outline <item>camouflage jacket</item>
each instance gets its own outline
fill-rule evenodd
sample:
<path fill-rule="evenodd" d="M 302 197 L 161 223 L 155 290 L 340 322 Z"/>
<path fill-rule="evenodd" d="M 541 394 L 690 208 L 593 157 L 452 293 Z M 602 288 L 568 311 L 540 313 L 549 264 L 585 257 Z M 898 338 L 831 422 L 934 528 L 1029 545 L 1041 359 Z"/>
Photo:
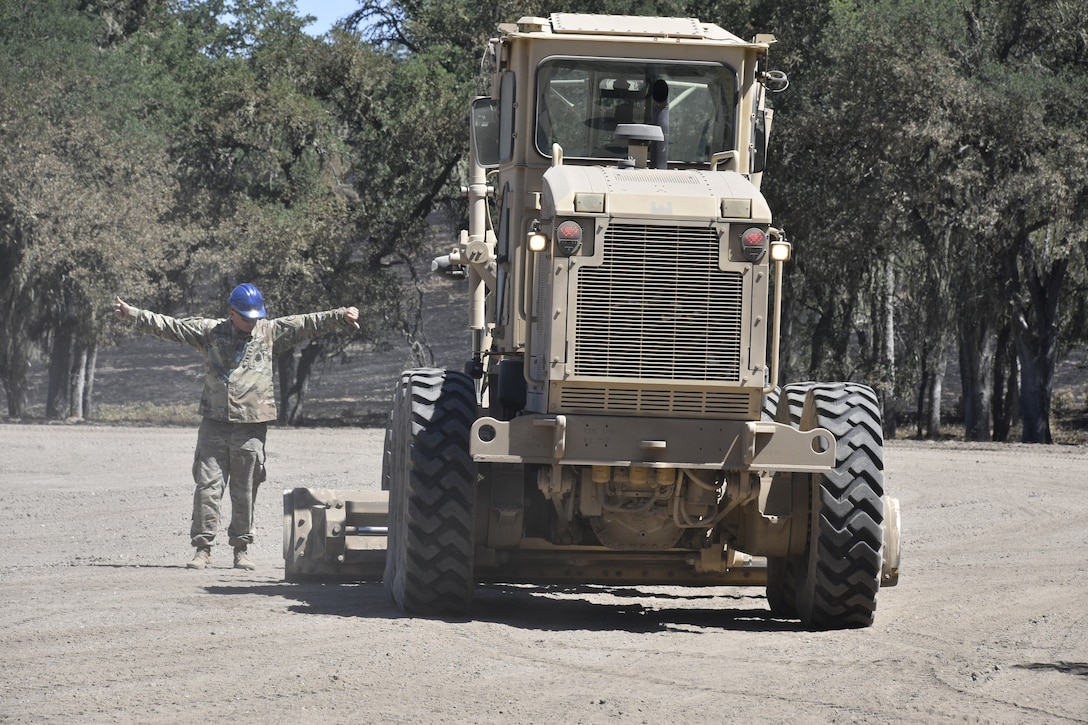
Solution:
<path fill-rule="evenodd" d="M 215 420 L 233 423 L 250 423 L 274 421 L 277 417 L 273 380 L 274 357 L 299 343 L 343 325 L 344 308 L 314 313 L 259 320 L 249 334 L 238 331 L 229 319 L 187 318 L 180 319 L 130 307 L 130 315 L 135 321 L 138 330 L 170 341 L 186 343 L 204 355 L 206 374 L 200 409 L 200 415 Z"/>

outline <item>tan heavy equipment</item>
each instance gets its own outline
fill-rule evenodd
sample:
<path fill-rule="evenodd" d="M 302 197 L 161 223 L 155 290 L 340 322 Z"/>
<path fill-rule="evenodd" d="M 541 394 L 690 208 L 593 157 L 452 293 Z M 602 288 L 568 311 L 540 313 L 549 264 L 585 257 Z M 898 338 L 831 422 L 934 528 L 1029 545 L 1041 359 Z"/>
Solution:
<path fill-rule="evenodd" d="M 382 479 L 389 506 L 361 492 L 297 489 L 285 493 L 286 577 L 381 578 L 398 608 L 422 615 L 469 613 L 475 585 L 482 582 L 765 586 L 771 612 L 815 628 L 860 627 L 873 623 L 879 588 L 897 583 L 899 561 L 899 503 L 884 493 L 882 429 L 879 403 L 871 388 L 855 383 L 778 384 L 778 348 L 783 266 L 791 251 L 759 189 L 772 119 L 765 95 L 788 85 L 784 74 L 766 68 L 770 35 L 747 41 L 696 19 L 555 14 L 502 26 L 486 51 L 493 74 L 491 95 L 472 103 L 469 228 L 434 269 L 467 277 L 472 345 L 464 370 L 406 370 L 395 388 L 387 432 Z M 364 535 L 388 533 L 386 551 L 367 549 Z"/>

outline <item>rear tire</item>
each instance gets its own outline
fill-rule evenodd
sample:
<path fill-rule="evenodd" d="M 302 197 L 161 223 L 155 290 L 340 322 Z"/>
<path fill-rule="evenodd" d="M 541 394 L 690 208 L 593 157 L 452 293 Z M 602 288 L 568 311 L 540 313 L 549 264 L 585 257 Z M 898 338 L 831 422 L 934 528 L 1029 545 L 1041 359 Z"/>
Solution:
<path fill-rule="evenodd" d="M 837 443 L 835 468 L 825 473 L 811 475 L 810 528 L 806 553 L 790 562 L 796 566 L 796 608 L 803 624 L 814 629 L 831 629 L 869 626 L 873 623 L 881 577 L 884 512 L 882 431 L 878 400 L 872 389 L 857 383 L 814 384 L 806 398 L 801 424 L 803 430 L 821 427 L 831 431 Z"/>
<path fill-rule="evenodd" d="M 475 467 L 469 452 L 469 432 L 477 414 L 475 389 L 472 379 L 462 372 L 422 369 L 404 373 L 394 397 L 383 478 L 389 487 L 389 526 L 384 585 L 395 605 L 403 611 L 427 616 L 440 614 L 465 615 L 470 609 L 473 593 Z"/>

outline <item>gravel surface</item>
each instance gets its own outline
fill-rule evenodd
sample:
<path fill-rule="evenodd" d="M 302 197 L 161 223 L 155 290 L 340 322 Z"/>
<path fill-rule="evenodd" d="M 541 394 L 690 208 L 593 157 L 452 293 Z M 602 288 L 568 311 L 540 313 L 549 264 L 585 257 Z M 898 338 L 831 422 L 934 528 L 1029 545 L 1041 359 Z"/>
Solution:
<path fill-rule="evenodd" d="M 0 636 L 8 663 L 0 672 L 0 722 L 182 723 L 248 720 L 265 722 L 626 723 L 700 722 L 1057 723 L 1088 721 L 1088 447 L 889 442 L 886 449 L 887 487 L 902 503 L 904 549 L 900 585 L 881 592 L 875 626 L 862 630 L 814 633 L 770 615 L 761 589 L 480 586 L 471 621 L 407 618 L 392 608 L 379 584 L 290 584 L 282 580 L 280 490 L 297 486 L 378 490 L 382 431 L 367 429 L 273 429 L 269 435 L 269 478 L 258 499 L 255 572 L 233 570 L 226 545 L 215 547 L 211 570 L 186 570 L 194 427 L 159 428 L 0 424 Z"/>

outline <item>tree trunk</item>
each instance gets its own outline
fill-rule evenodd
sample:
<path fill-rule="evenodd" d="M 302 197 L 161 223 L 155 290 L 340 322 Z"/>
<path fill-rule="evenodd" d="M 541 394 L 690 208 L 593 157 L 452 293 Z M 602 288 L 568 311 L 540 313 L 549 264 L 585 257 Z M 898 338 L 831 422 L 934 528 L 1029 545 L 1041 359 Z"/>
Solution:
<path fill-rule="evenodd" d="M 296 363 L 294 353 L 294 347 L 279 355 L 276 360 L 279 394 L 279 403 L 277 413 L 277 423 L 285 426 L 287 416 L 286 411 L 291 398 L 295 379 Z"/>
<path fill-rule="evenodd" d="M 1049 382 L 1043 382 L 1047 376 L 1043 368 L 1045 364 L 1029 352 L 1021 351 L 1019 355 L 1020 359 L 1020 404 L 1022 424 L 1021 443 L 1053 443 L 1049 423 L 1050 401 Z"/>
<path fill-rule="evenodd" d="M 1013 310 L 1011 326 L 1020 369 L 1020 408 L 1022 423 L 1022 443 L 1052 443 L 1050 424 L 1050 410 L 1059 330 L 1058 309 L 1060 293 L 1069 265 L 1069 257 L 1054 258 L 1050 256 L 1051 230 L 1048 226 L 1044 240 L 1042 263 L 1038 263 L 1030 235 L 1026 234 L 1021 241 L 1018 256 L 1022 271 L 1014 260 L 1010 273 Z M 1028 295 L 1026 300 L 1016 294 L 1016 289 L 1021 283 L 1025 285 Z"/>
<path fill-rule="evenodd" d="M 97 345 L 91 345 L 88 352 L 88 358 L 86 368 L 86 382 L 83 393 L 83 411 L 85 419 L 92 419 L 96 416 L 93 404 L 93 391 L 96 371 L 97 355 Z"/>
<path fill-rule="evenodd" d="M 835 315 L 833 307 L 830 311 L 824 307 L 819 314 L 816 324 L 813 329 L 810 341 L 810 356 L 808 372 L 806 377 L 813 379 L 820 379 L 824 366 L 824 359 L 828 354 L 827 350 L 834 333 L 832 321 Z"/>
<path fill-rule="evenodd" d="M 1018 382 L 1019 366 L 1015 352 L 1011 342 L 1011 326 L 1005 323 L 998 335 L 994 360 L 994 390 L 992 399 L 993 411 L 993 440 L 999 442 L 1008 442 L 1012 426 L 1018 414 L 1017 400 L 1019 387 Z"/>
<path fill-rule="evenodd" d="M 985 441 L 991 439 L 990 403 L 992 388 L 990 377 L 993 372 L 993 353 L 994 337 L 991 321 L 977 316 L 973 319 L 965 315 L 960 322 L 960 366 L 963 394 L 965 437 L 971 441 Z"/>
<path fill-rule="evenodd" d="M 886 388 L 884 403 L 883 419 L 884 435 L 886 439 L 895 439 L 897 435 L 896 374 L 895 343 L 895 256 L 893 252 L 886 263 L 885 273 L 884 308 L 884 356 L 887 373 Z"/>
<path fill-rule="evenodd" d="M 783 269 L 783 288 L 782 311 L 781 319 L 782 325 L 781 331 L 775 330 L 775 334 L 779 336 L 780 349 L 779 372 L 779 386 L 795 379 L 797 375 L 793 343 L 793 311 L 792 296 L 793 290 L 790 276 Z"/>
<path fill-rule="evenodd" d="M 820 302 L 821 310 L 811 336 L 811 353 L 808 377 L 815 379 L 846 379 L 851 363 L 851 335 L 853 331 L 854 311 L 856 307 L 856 292 L 854 297 L 843 299 L 832 294 Z"/>
<path fill-rule="evenodd" d="M 943 392 L 943 383 L 947 370 L 947 357 L 945 347 L 942 341 L 939 345 L 935 367 L 931 374 L 928 389 L 928 399 L 926 429 L 926 437 L 930 439 L 936 439 L 940 437 L 942 432 L 941 419 Z"/>
<path fill-rule="evenodd" d="M 279 357 L 278 364 L 280 375 L 281 402 L 278 417 L 280 423 L 293 426 L 301 424 L 304 418 L 303 408 L 314 364 L 323 350 L 323 346 L 317 342 L 312 342 L 302 349 L 297 361 L 294 356 L 294 350 L 288 351 Z"/>
<path fill-rule="evenodd" d="M 922 437 L 924 433 L 923 421 L 925 420 L 925 406 L 928 388 L 931 382 L 931 373 L 925 369 L 924 362 L 920 374 L 920 383 L 917 390 L 915 414 L 916 426 L 916 433 L 918 437 Z"/>
<path fill-rule="evenodd" d="M 8 415 L 14 418 L 20 418 L 25 414 L 27 402 L 27 380 L 30 368 L 29 356 L 25 355 L 22 350 L 14 351 L 7 361 L 8 366 L 7 373 L 3 381 L 5 387 Z"/>
<path fill-rule="evenodd" d="M 69 399 L 70 403 L 69 410 L 69 417 L 79 420 L 83 419 L 84 415 L 83 406 L 86 374 L 88 359 L 88 353 L 86 347 L 80 346 L 79 354 L 73 354 L 73 367 L 70 377 L 71 385 Z"/>
<path fill-rule="evenodd" d="M 71 371 L 74 340 L 74 333 L 66 328 L 62 328 L 56 334 L 50 354 L 47 394 L 46 414 L 49 419 L 62 419 L 68 416 Z"/>

